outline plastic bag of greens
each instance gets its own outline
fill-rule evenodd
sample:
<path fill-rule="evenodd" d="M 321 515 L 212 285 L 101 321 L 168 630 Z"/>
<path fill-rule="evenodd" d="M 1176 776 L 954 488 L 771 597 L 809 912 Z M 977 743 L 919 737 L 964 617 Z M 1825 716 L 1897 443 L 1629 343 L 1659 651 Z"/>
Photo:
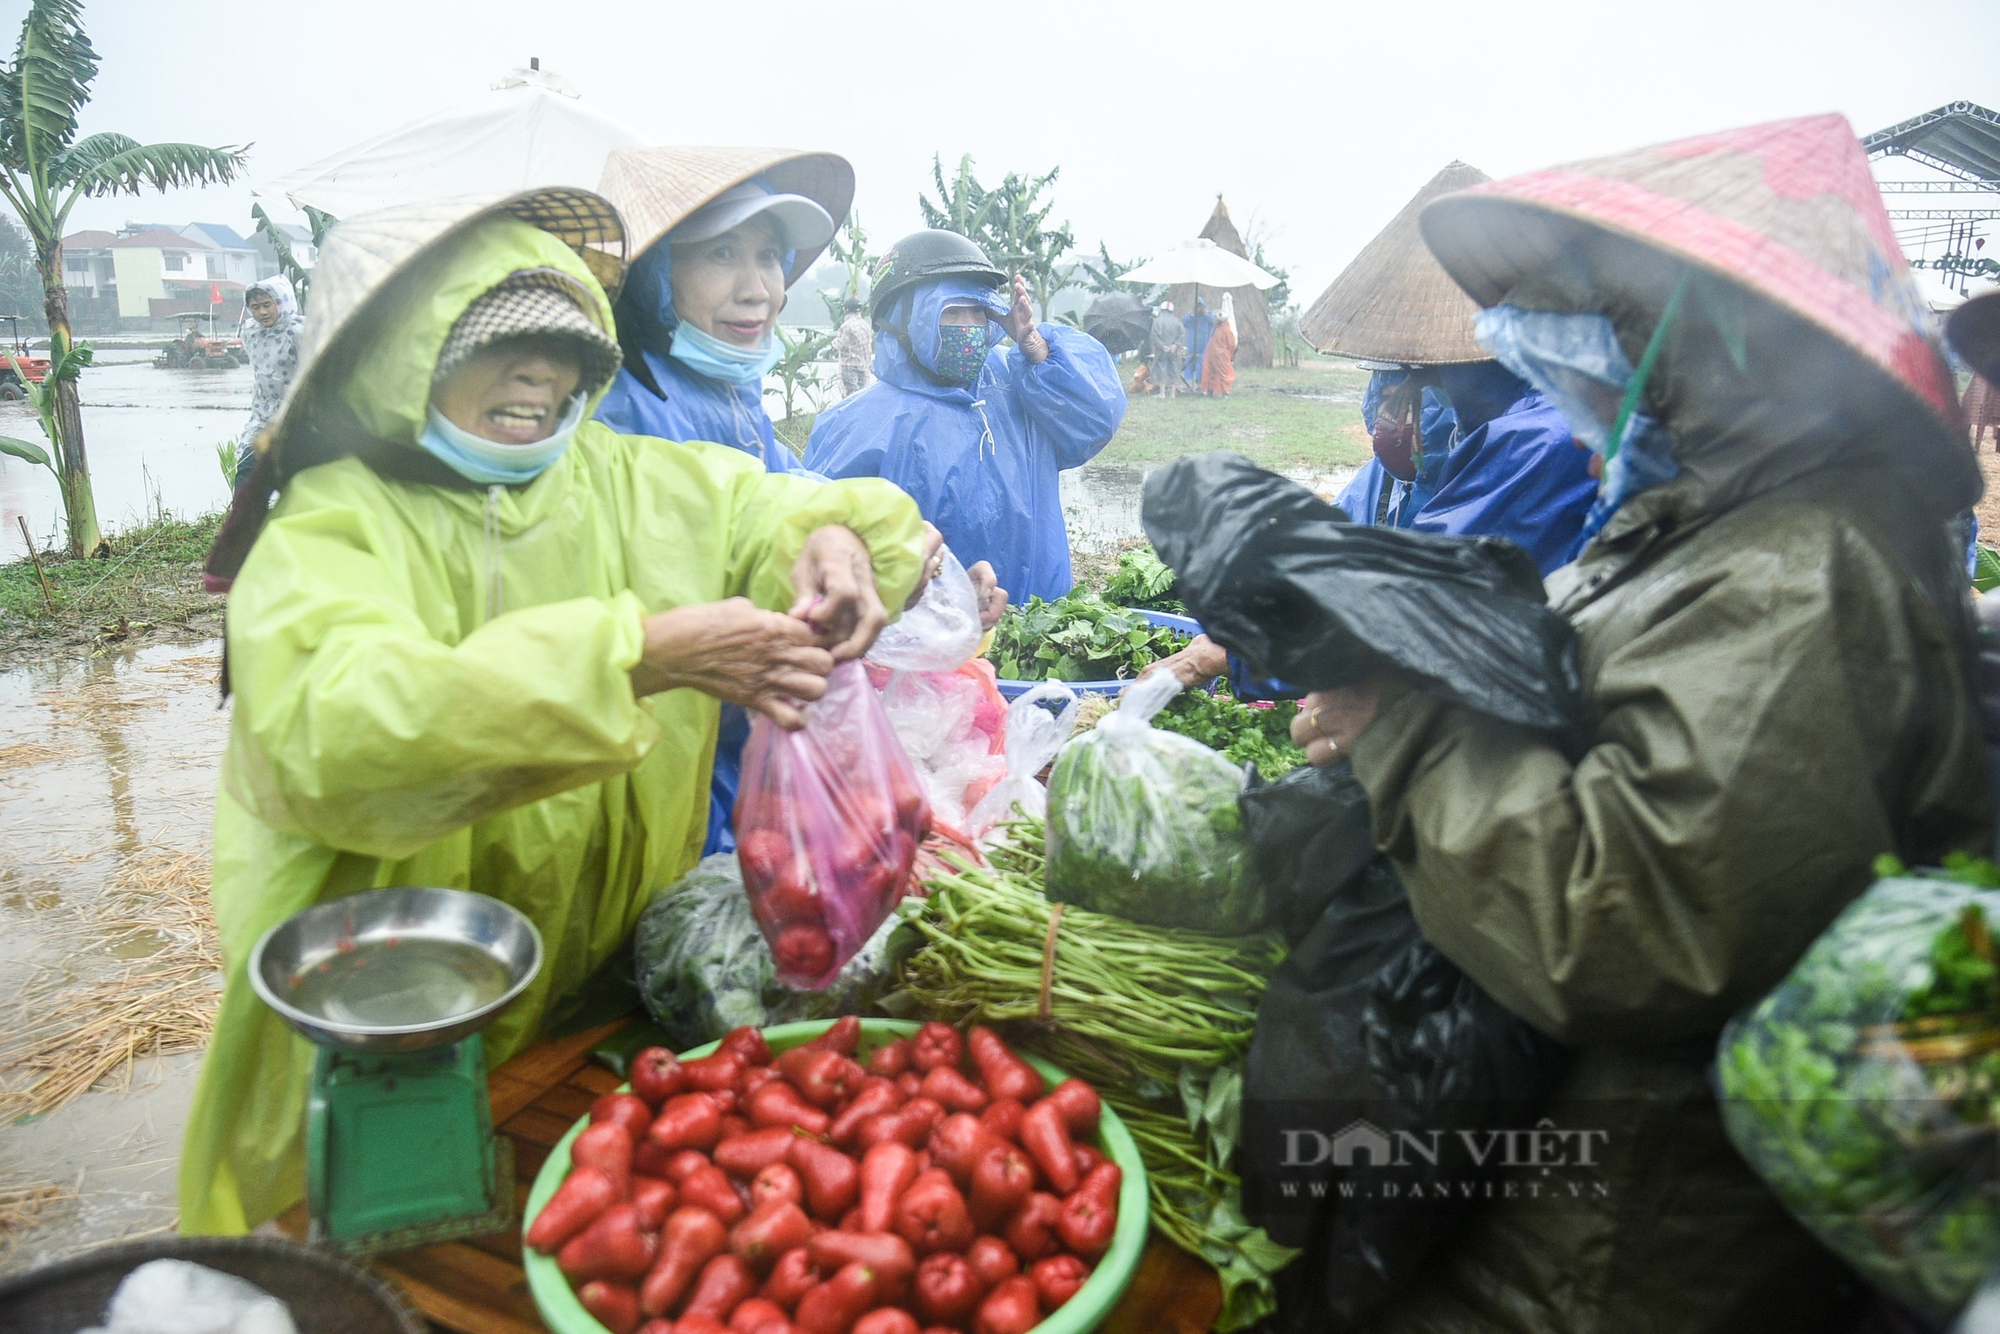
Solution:
<path fill-rule="evenodd" d="M 1947 873 L 1887 874 L 1842 914 L 1771 994 L 1724 1028 L 1717 1068 L 1724 1124 L 1736 1146 L 1794 1214 L 1874 1285 L 1942 1323 L 1964 1306 L 2000 1257 L 2000 973 L 1990 924 L 2000 916 L 2000 874 L 1990 864 L 1966 861 Z"/>
<path fill-rule="evenodd" d="M 1238 803 L 1245 776 L 1222 755 L 1189 738 L 1154 728 L 1150 721 L 1181 689 L 1171 673 L 1156 672 L 1127 688 L 1117 709 L 1092 731 L 1063 748 L 1051 773 L 1047 825 L 1047 885 L 1049 898 L 1151 925 L 1240 934 L 1260 929 L 1266 917 L 1262 887 L 1249 866 Z"/>
<path fill-rule="evenodd" d="M 793 987 L 824 988 L 877 929 L 902 897 L 918 846 L 931 821 L 926 795 L 860 662 L 850 661 L 833 668 L 824 695 L 806 707 L 804 728 L 786 732 L 761 715 L 754 719 L 744 757 L 735 813 L 737 852 L 752 910 L 771 947 L 780 980 Z"/>
<path fill-rule="evenodd" d="M 1019 817 L 1042 818 L 1047 810 L 1047 793 L 1037 775 L 1052 762 L 1076 729 L 1080 703 L 1074 691 L 1062 681 L 1047 681 L 1024 693 L 1008 706 L 1005 728 L 1006 777 L 992 787 L 968 814 L 965 831 L 974 838 L 984 838 L 1000 824 Z"/>
<path fill-rule="evenodd" d="M 885 921 L 824 990 L 796 990 L 779 983 L 770 950 L 750 909 L 735 855 L 718 854 L 705 858 L 682 879 L 656 893 L 641 914 L 635 933 L 634 958 L 636 981 L 647 1010 L 681 1051 L 719 1038 L 734 1028 L 880 1012 L 879 1001 L 896 987 L 901 961 L 920 941 L 914 930 L 896 934 L 908 914 L 921 908 L 920 900 L 910 899 Z"/>

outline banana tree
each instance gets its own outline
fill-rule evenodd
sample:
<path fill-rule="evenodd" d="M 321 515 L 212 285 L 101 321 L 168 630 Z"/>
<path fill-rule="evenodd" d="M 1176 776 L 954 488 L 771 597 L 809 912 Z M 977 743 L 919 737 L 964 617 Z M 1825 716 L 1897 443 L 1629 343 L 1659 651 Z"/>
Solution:
<path fill-rule="evenodd" d="M 60 480 L 70 556 L 81 557 L 97 548 L 100 538 L 87 462 L 76 372 L 88 362 L 87 349 L 75 347 L 70 329 L 60 243 L 72 209 L 80 198 L 225 183 L 232 181 L 245 162 L 245 149 L 170 142 L 146 144 L 114 131 L 78 137 L 78 122 L 100 62 L 82 27 L 80 0 L 33 0 L 23 21 L 13 62 L 0 67 L 0 196 L 11 206 L 29 234 L 43 291 L 53 367 L 69 367 L 67 377 L 51 372 L 44 384 L 49 406 L 42 420 L 56 454 L 49 464 Z"/>

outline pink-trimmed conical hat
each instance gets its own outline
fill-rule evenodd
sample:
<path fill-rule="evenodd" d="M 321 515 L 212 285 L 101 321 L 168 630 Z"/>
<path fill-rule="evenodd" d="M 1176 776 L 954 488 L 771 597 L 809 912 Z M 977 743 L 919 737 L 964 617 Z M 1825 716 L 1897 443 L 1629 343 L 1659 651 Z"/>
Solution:
<path fill-rule="evenodd" d="M 1643 340 L 1679 274 L 1691 266 L 1749 297 L 1749 325 L 1765 342 L 1767 365 L 1784 372 L 1787 359 L 1810 368 L 1743 388 L 1821 417 L 1836 430 L 1915 433 L 1931 445 L 1965 441 L 1960 410 L 1932 317 L 1915 286 L 1859 142 L 1843 115 L 1827 114 L 1736 129 L 1517 176 L 1437 199 L 1421 215 L 1424 239 L 1453 278 L 1483 307 L 1496 304 L 1525 279 L 1566 265 L 1611 309 L 1622 305 Z M 1969 457 L 1949 468 L 1976 481 Z"/>

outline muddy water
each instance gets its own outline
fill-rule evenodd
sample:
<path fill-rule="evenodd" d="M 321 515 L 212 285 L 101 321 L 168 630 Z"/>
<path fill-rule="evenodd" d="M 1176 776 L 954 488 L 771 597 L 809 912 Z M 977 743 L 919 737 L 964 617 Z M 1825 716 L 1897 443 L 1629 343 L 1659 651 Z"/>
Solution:
<path fill-rule="evenodd" d="M 1101 552 L 1117 548 L 1121 543 L 1144 536 L 1140 510 L 1145 479 L 1158 465 L 1142 466 L 1091 465 L 1061 474 L 1061 495 L 1072 547 L 1078 551 Z M 1350 467 L 1324 472 L 1291 472 L 1286 475 L 1331 501 L 1358 470 Z"/>
<path fill-rule="evenodd" d="M 80 378 L 86 447 L 101 526 L 110 531 L 145 518 L 162 509 L 188 518 L 223 507 L 228 490 L 215 455 L 216 445 L 234 439 L 248 415 L 252 387 L 251 370 L 170 370 L 151 366 L 152 348 L 106 348 Z M 51 472 L 39 466 L 0 454 L 0 561 L 25 555 L 17 516 L 25 517 L 38 545 L 52 543 L 61 531 L 59 495 Z M 46 445 L 34 410 L 24 401 L 0 402 L 0 434 Z"/>
<path fill-rule="evenodd" d="M 157 646 L 108 657 L 0 672 L 0 1023 L 22 995 L 60 999 L 63 988 L 111 978 L 164 943 L 157 933 L 129 932 L 111 945 L 81 944 L 121 876 L 143 879 L 146 869 L 191 852 L 205 865 L 218 765 L 227 733 L 227 713 L 215 708 L 219 643 L 196 646 Z M 0 1244 L 0 1271 L 23 1268 L 92 1243 L 167 1228 L 175 1220 L 174 1169 L 199 1054 L 141 1060 L 117 1087 L 100 1086 L 51 1115 L 0 1127 L 0 1187 L 53 1182 L 72 1194 L 45 1207 L 33 1226 Z"/>

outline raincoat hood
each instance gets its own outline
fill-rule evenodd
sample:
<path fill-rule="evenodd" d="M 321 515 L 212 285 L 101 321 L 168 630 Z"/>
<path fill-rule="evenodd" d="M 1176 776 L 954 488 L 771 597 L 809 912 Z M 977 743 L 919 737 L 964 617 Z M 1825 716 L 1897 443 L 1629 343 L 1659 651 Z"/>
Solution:
<path fill-rule="evenodd" d="M 245 305 L 240 323 L 246 333 L 269 333 L 291 328 L 302 323 L 295 291 L 289 278 L 283 274 L 276 274 L 250 284 L 245 293 Z M 260 291 L 270 296 L 278 307 L 278 317 L 268 328 L 257 321 L 248 308 L 248 297 L 252 293 Z"/>
<path fill-rule="evenodd" d="M 934 382 L 941 316 L 949 306 L 984 307 L 997 330 L 994 343 L 1007 336 L 999 321 L 1011 308 L 998 291 L 985 283 L 954 276 L 917 286 L 895 301 L 877 322 L 874 370 L 879 380 L 921 393 L 971 402 L 976 391 L 960 386 Z"/>
<path fill-rule="evenodd" d="M 618 330 L 628 349 L 628 361 L 634 348 L 642 348 L 665 356 L 681 319 L 673 306 L 671 233 L 647 249 L 632 265 L 617 304 Z M 784 260 L 788 288 L 795 279 L 793 273 L 797 251 L 786 251 Z"/>
<path fill-rule="evenodd" d="M 1439 379 L 1456 417 L 1459 429 L 1468 433 L 1505 413 L 1516 402 L 1534 391 L 1528 383 L 1494 360 L 1460 365 L 1448 365 L 1439 369 Z"/>
<path fill-rule="evenodd" d="M 610 301 L 589 269 L 569 246 L 536 226 L 505 216 L 487 220 L 459 240 L 449 253 L 411 273 L 357 351 L 352 371 L 334 392 L 369 440 L 415 449 L 427 419 L 434 371 L 448 334 L 470 305 L 514 273 L 536 270 L 558 274 L 569 283 L 581 309 L 608 332 L 613 328 Z M 608 382 L 594 388 L 588 401 L 593 408 L 608 388 Z"/>

